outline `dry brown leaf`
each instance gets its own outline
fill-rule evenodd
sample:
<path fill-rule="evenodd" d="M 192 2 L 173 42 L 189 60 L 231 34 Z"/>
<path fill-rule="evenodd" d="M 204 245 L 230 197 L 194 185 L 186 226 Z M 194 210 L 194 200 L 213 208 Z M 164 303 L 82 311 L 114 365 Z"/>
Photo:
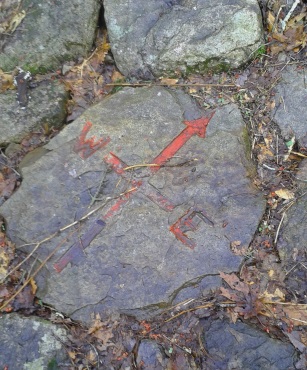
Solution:
<path fill-rule="evenodd" d="M 273 28 L 275 22 L 275 18 L 274 14 L 270 11 L 268 11 L 267 14 L 267 18 L 268 32 L 271 32 Z"/>
<path fill-rule="evenodd" d="M 277 196 L 283 199 L 294 199 L 295 197 L 294 193 L 287 189 L 282 189 L 284 188 L 277 190 L 276 189 L 275 193 Z"/>
<path fill-rule="evenodd" d="M 294 305 L 289 305 L 283 306 L 283 311 L 286 315 L 286 319 L 284 318 L 286 322 L 291 321 L 291 323 L 295 326 L 307 326 L 307 305 L 300 305 L 292 304 Z"/>
<path fill-rule="evenodd" d="M 14 80 L 12 75 L 4 72 L 0 69 L 0 92 L 3 92 L 9 89 L 15 89 Z"/>
<path fill-rule="evenodd" d="M 295 27 L 295 25 L 301 21 L 306 17 L 307 13 L 307 12 L 303 12 L 301 13 L 296 16 L 292 18 L 287 22 L 287 26 L 286 29 Z"/>
<path fill-rule="evenodd" d="M 111 77 L 112 82 L 120 81 L 125 80 L 125 76 L 124 76 L 119 72 L 115 70 L 114 70 Z"/>
<path fill-rule="evenodd" d="M 164 78 L 163 77 L 160 81 L 161 84 L 166 85 L 175 85 L 178 81 L 178 79 Z"/>
<path fill-rule="evenodd" d="M 288 38 L 284 35 L 280 33 L 275 32 L 272 34 L 272 38 L 282 43 L 286 43 L 288 40 Z"/>
<path fill-rule="evenodd" d="M 37 286 L 34 279 L 32 278 L 30 279 L 31 291 L 33 295 L 35 295 L 37 290 Z"/>
<path fill-rule="evenodd" d="M 110 343 L 109 340 L 113 337 L 113 333 L 111 328 L 109 329 L 103 328 L 93 333 L 93 334 L 97 339 L 101 341 L 103 345 L 113 345 L 113 343 Z"/>
<path fill-rule="evenodd" d="M 239 279 L 235 273 L 227 274 L 220 272 L 220 276 L 232 289 L 236 290 L 245 294 L 247 294 L 249 293 L 249 289 L 248 285 L 243 282 Z"/>
<path fill-rule="evenodd" d="M 69 356 L 72 360 L 75 360 L 76 358 L 76 353 L 72 351 L 67 351 Z"/>
<path fill-rule="evenodd" d="M 86 355 L 87 360 L 91 362 L 94 362 L 96 359 L 96 355 L 94 351 L 93 350 L 89 350 L 91 351 Z"/>
<path fill-rule="evenodd" d="M 285 298 L 285 294 L 278 288 L 277 287 L 273 293 L 269 293 L 267 290 L 262 294 L 260 298 L 262 299 L 264 303 L 265 303 L 284 302 Z"/>

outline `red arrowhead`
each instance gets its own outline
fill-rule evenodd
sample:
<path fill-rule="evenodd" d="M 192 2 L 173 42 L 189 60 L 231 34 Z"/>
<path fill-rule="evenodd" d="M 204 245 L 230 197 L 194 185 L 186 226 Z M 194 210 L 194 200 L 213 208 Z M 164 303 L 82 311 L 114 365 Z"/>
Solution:
<path fill-rule="evenodd" d="M 202 117 L 198 119 L 190 121 L 184 121 L 184 125 L 185 124 L 190 128 L 192 129 L 194 134 L 198 135 L 200 137 L 204 138 L 206 133 L 206 129 L 209 122 L 213 116 L 215 112 L 213 112 L 207 117 Z"/>

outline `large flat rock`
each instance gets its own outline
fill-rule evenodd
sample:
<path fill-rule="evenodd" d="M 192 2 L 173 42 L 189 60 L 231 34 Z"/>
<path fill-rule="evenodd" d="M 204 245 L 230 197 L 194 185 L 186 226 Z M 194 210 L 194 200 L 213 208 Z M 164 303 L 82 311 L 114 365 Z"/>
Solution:
<path fill-rule="evenodd" d="M 240 113 L 236 105 L 229 105 L 217 110 L 209 124 L 205 138 L 194 135 L 187 140 L 191 132 L 185 128 L 184 121 L 192 121 L 208 114 L 197 107 L 190 97 L 181 92 L 155 87 L 137 89 L 127 88 L 90 108 L 44 147 L 49 152 L 22 169 L 23 181 L 19 190 L 0 208 L 0 212 L 6 219 L 8 236 L 18 245 L 41 240 L 89 212 L 91 197 L 97 190 L 99 183 L 103 180 L 102 190 L 99 195 L 100 200 L 91 208 L 107 203 L 104 207 L 74 229 L 75 233 L 61 246 L 38 279 L 39 298 L 76 319 L 89 321 L 91 311 L 104 312 L 112 310 L 143 316 L 170 303 L 183 290 L 202 280 L 202 286 L 206 290 L 206 279 L 212 288 L 212 275 L 216 277 L 215 286 L 219 285 L 218 272 L 237 270 L 243 258 L 232 253 L 230 247 L 231 241 L 240 241 L 242 246 L 249 246 L 265 207 L 265 200 L 251 184 L 254 168 L 250 160 L 245 127 Z M 87 242 L 83 237 L 103 228 L 86 249 L 82 251 L 60 272 L 56 272 L 53 265 L 75 241 L 84 247 Z M 126 166 L 151 163 L 170 144 L 179 140 L 182 146 L 177 153 L 169 152 L 170 159 L 162 168 L 145 167 L 123 170 Z M 93 124 L 87 137 L 104 138 L 107 144 L 95 152 L 86 145 L 82 148 L 76 146 L 87 120 Z M 36 251 L 40 261 L 68 236 L 69 229 L 56 236 Z M 125 163 L 119 170 L 110 165 L 111 151 Z M 105 228 L 99 218 L 105 221 Z M 29 246 L 22 250 L 32 250 Z"/>
<path fill-rule="evenodd" d="M 290 139 L 294 136 L 301 148 L 307 148 L 307 121 L 305 105 L 307 94 L 305 70 L 291 65 L 284 69 L 281 75 L 282 79 L 277 85 L 275 99 L 276 107 L 272 113 L 272 117 L 279 126 L 283 135 L 286 140 Z"/>
<path fill-rule="evenodd" d="M 64 61 L 86 56 L 92 48 L 99 15 L 100 4 L 99 0 L 44 1 L 38 0 L 25 0 L 21 2 L 15 0 L 4 4 L 3 15 L 0 16 L 0 68 L 5 71 L 10 71 L 17 66 L 35 73 L 59 68 Z M 13 19 L 18 26 L 16 30 L 6 29 Z"/>
<path fill-rule="evenodd" d="M 260 45 L 262 38 L 262 25 L 261 14 L 257 0 L 223 0 L 219 1 L 211 0 L 158 0 L 154 1 L 140 0 L 129 1 L 125 0 L 104 0 L 106 22 L 110 39 L 111 47 L 117 66 L 124 75 L 131 75 L 144 78 L 177 72 L 184 73 L 211 68 L 221 69 L 237 67 L 248 61 Z"/>

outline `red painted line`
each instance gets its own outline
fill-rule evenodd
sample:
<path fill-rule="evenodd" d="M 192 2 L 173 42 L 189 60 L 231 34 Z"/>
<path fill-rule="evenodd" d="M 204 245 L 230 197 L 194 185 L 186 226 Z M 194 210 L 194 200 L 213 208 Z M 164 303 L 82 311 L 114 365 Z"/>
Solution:
<path fill-rule="evenodd" d="M 89 137 L 91 138 L 86 139 L 86 136 L 90 130 L 92 126 L 92 122 L 86 122 L 81 132 L 81 133 L 77 139 L 74 146 L 74 151 L 80 155 L 82 159 L 85 159 L 89 157 L 93 154 L 98 150 L 103 148 L 105 146 L 110 142 L 110 138 L 108 137 L 104 138 L 104 137 L 96 141 L 96 137 L 95 136 Z"/>
<path fill-rule="evenodd" d="M 174 224 L 170 226 L 169 230 L 175 235 L 175 237 L 179 240 L 185 245 L 191 249 L 195 249 L 196 243 L 187 236 L 185 232 L 189 231 L 194 231 L 197 229 L 197 225 L 194 225 L 191 217 L 192 211 L 189 209 L 184 215 L 177 220 Z M 186 231 L 182 231 L 183 226 L 188 226 Z"/>

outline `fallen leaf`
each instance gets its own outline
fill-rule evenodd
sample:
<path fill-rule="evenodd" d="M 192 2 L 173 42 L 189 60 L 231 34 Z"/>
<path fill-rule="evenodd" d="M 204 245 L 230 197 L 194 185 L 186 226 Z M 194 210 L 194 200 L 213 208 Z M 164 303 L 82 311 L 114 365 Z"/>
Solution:
<path fill-rule="evenodd" d="M 291 304 L 282 307 L 283 312 L 285 313 L 285 317 L 281 318 L 287 322 L 291 321 L 292 326 L 307 326 L 307 305 L 305 304 L 299 305 L 295 304 Z"/>
<path fill-rule="evenodd" d="M 12 75 L 4 72 L 0 69 L 0 92 L 3 92 L 9 89 L 14 89 L 16 88 L 14 84 L 14 79 Z"/>
<path fill-rule="evenodd" d="M 275 17 L 271 11 L 268 11 L 267 14 L 267 18 L 268 32 L 271 32 L 273 28 L 273 26 L 275 22 Z"/>
<path fill-rule="evenodd" d="M 164 78 L 163 77 L 160 81 L 161 84 L 166 85 L 175 85 L 178 81 L 178 79 Z"/>
<path fill-rule="evenodd" d="M 273 303 L 278 301 L 280 302 L 284 302 L 285 298 L 285 294 L 278 288 L 277 287 L 273 293 L 269 293 L 268 291 L 264 291 L 260 298 L 264 300 L 262 301 L 265 303 Z"/>
<path fill-rule="evenodd" d="M 279 197 L 283 199 L 294 199 L 295 197 L 294 193 L 287 189 L 282 189 L 284 188 L 277 190 L 275 190 L 275 194 Z"/>
<path fill-rule="evenodd" d="M 33 278 L 30 279 L 31 291 L 33 295 L 35 295 L 37 290 L 37 286 Z"/>
<path fill-rule="evenodd" d="M 249 292 L 249 286 L 239 279 L 235 273 L 227 274 L 220 272 L 220 276 L 231 288 L 246 294 L 250 293 Z"/>
<path fill-rule="evenodd" d="M 125 76 L 124 76 L 119 72 L 115 70 L 114 70 L 111 77 L 112 82 L 116 82 L 125 80 Z"/>

